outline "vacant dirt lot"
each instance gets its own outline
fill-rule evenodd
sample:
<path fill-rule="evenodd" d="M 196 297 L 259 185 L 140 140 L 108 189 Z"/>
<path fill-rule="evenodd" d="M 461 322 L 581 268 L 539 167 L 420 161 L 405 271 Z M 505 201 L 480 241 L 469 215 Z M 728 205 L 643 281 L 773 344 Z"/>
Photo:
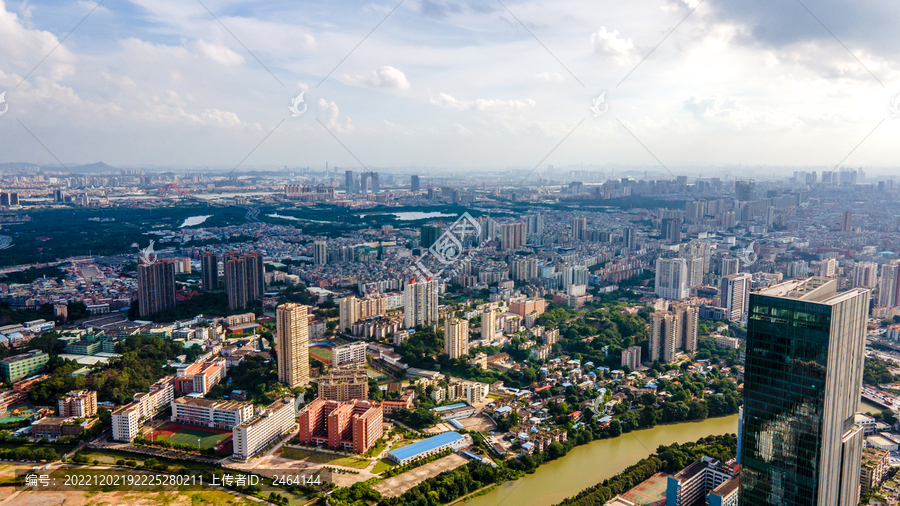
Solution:
<path fill-rule="evenodd" d="M 454 469 L 466 463 L 466 459 L 456 454 L 452 454 L 448 456 L 383 481 L 372 486 L 372 488 L 384 495 L 390 497 L 395 497 L 400 495 L 422 481 L 435 476 L 442 472 Z"/>

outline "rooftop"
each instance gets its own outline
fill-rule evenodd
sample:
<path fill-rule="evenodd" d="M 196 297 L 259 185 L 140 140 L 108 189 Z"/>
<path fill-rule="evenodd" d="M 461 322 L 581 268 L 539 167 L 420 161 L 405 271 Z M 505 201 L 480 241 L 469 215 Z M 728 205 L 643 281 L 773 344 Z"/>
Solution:
<path fill-rule="evenodd" d="M 404 460 L 434 449 L 441 446 L 462 440 L 463 436 L 456 432 L 446 432 L 398 449 L 389 453 L 399 460 Z"/>

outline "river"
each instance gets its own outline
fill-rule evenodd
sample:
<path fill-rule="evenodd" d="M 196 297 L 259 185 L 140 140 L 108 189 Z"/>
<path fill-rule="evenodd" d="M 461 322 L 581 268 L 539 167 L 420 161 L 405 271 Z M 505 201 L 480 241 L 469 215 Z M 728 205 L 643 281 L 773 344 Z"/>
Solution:
<path fill-rule="evenodd" d="M 654 452 L 659 445 L 666 444 L 692 442 L 709 435 L 718 435 L 737 432 L 737 414 L 726 417 L 713 418 L 702 421 L 658 426 L 651 429 L 636 431 L 611 439 L 600 440 L 576 447 L 564 457 L 540 466 L 535 473 L 515 481 L 505 483 L 486 494 L 472 499 L 464 504 L 468 506 L 549 506 L 576 494 L 583 489 L 596 484 L 619 473 Z"/>
<path fill-rule="evenodd" d="M 665 444 L 692 442 L 709 435 L 718 435 L 737 432 L 737 414 L 732 416 L 708 419 L 700 422 L 689 422 L 671 425 L 661 425 L 650 429 L 632 432 L 613 439 L 600 440 L 576 447 L 564 457 L 542 465 L 536 472 L 513 482 L 507 482 L 488 493 L 465 502 L 465 506 L 550 506 L 576 494 L 585 488 L 596 484 L 619 473 L 654 452 L 657 446 Z M 862 412 L 880 412 L 881 408 L 861 400 L 858 410 Z"/>

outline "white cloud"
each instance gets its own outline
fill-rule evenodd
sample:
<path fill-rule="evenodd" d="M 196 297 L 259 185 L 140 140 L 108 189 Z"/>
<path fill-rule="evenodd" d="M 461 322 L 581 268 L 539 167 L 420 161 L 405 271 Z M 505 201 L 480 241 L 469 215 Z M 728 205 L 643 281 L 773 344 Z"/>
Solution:
<path fill-rule="evenodd" d="M 559 73 L 553 72 L 554 73 L 543 72 L 545 73 L 540 73 L 535 76 L 538 79 L 550 82 L 562 82 L 566 79 Z"/>
<path fill-rule="evenodd" d="M 631 39 L 626 39 L 622 38 L 617 30 L 609 31 L 602 25 L 599 31 L 591 35 L 591 42 L 594 52 L 612 56 L 618 64 L 622 65 L 634 62 L 637 58 L 635 51 L 635 47 Z"/>
<path fill-rule="evenodd" d="M 202 40 L 195 41 L 195 47 L 202 55 L 211 60 L 226 66 L 233 66 L 243 64 L 246 60 L 240 55 L 223 45 L 210 44 Z"/>
<path fill-rule="evenodd" d="M 351 119 L 347 116 L 342 124 L 339 120 L 339 109 L 334 101 L 328 101 L 320 97 L 318 104 L 320 112 L 325 119 L 324 123 L 328 128 L 338 132 L 348 132 L 354 130 Z"/>
<path fill-rule="evenodd" d="M 385 88 L 390 89 L 405 90 L 410 88 L 410 84 L 403 72 L 391 66 L 383 66 L 373 72 L 368 76 L 350 76 L 345 74 L 341 76 L 341 81 L 354 85 L 363 85 L 375 88 Z"/>
<path fill-rule="evenodd" d="M 462 110 L 474 110 L 486 112 L 504 112 L 509 113 L 523 109 L 529 108 L 535 106 L 535 101 L 531 99 L 521 100 L 506 100 L 484 99 L 478 99 L 471 101 L 461 101 L 445 93 L 439 93 L 437 97 L 431 97 L 430 104 L 449 109 Z"/>

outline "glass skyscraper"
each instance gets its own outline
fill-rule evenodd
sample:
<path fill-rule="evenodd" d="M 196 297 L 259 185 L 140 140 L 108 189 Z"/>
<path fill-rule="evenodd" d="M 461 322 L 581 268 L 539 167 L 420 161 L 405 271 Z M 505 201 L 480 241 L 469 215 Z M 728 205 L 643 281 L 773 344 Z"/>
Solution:
<path fill-rule="evenodd" d="M 838 293 L 836 280 L 822 277 L 782 283 L 750 294 L 741 443 L 741 484 L 740 505 L 745 506 L 849 506 L 857 504 L 863 431 L 853 422 L 861 391 L 869 294 L 867 289 L 855 289 Z"/>

